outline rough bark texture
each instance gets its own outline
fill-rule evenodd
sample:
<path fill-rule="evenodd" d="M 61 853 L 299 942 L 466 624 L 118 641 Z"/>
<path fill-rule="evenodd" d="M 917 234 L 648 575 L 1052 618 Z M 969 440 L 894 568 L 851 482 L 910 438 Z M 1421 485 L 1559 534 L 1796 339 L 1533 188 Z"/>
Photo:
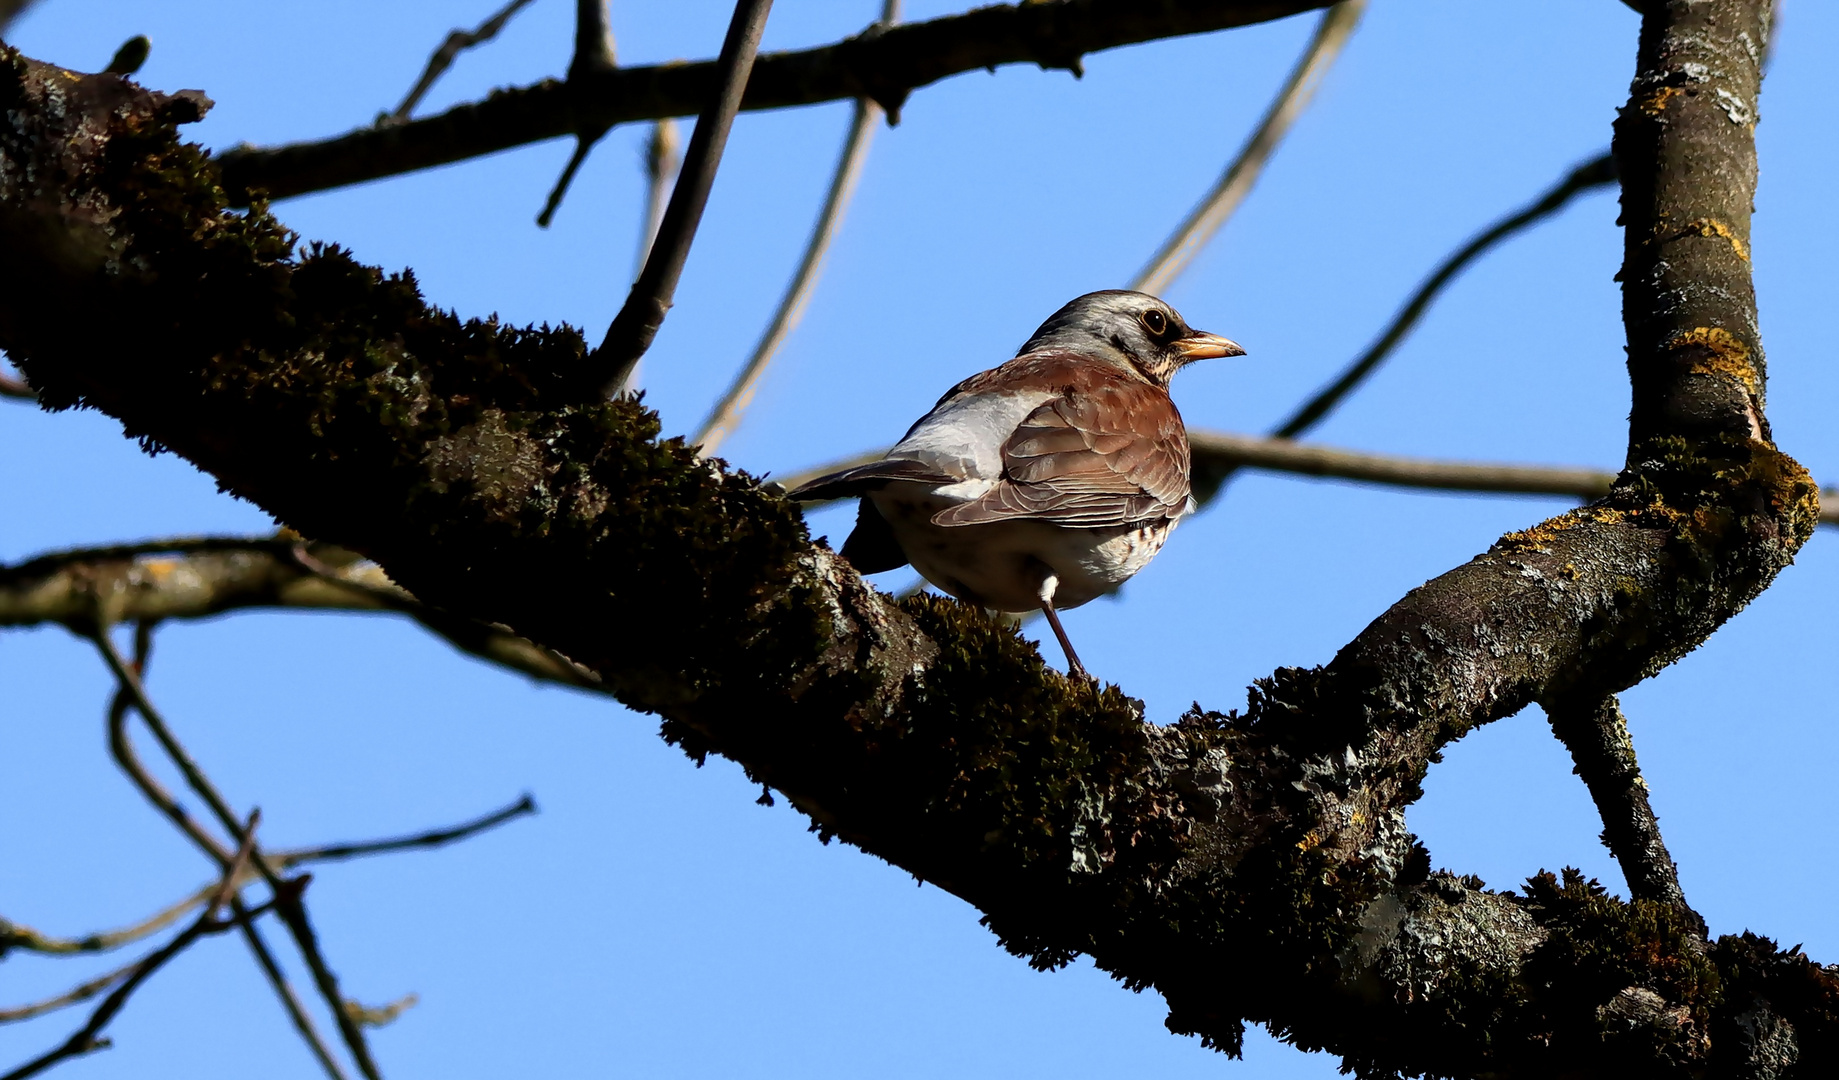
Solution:
<path fill-rule="evenodd" d="M 75 76 L 7 54 L 0 68 L 0 339 L 50 407 L 92 406 L 121 419 L 130 436 L 183 455 L 303 533 L 369 554 L 426 603 L 509 627 L 594 669 L 622 702 L 664 716 L 664 735 L 693 755 L 724 754 L 791 798 L 824 837 L 837 836 L 968 899 L 1013 951 L 1047 967 L 1085 952 L 1132 987 L 1157 987 L 1170 1002 L 1170 1026 L 1232 1050 L 1251 1019 L 1307 1047 L 1332 1049 L 1362 1076 L 1832 1076 L 1839 1067 L 1839 982 L 1832 971 L 1751 935 L 1707 944 L 1677 906 L 1616 900 L 1578 877 L 1542 875 L 1515 893 L 1431 869 L 1402 817 L 1440 746 L 1531 703 L 1597 700 L 1645 678 L 1695 646 L 1766 586 L 1815 527 L 1818 497 L 1804 472 L 1769 442 L 1747 259 L 1753 121 L 1766 3 L 1674 0 L 1645 17 L 1633 102 L 1617 128 L 1629 249 L 1626 290 L 1635 405 L 1627 467 L 1605 499 L 1516 534 L 1402 599 L 1320 670 L 1282 669 L 1256 686 L 1243 712 L 1194 712 L 1161 728 L 1116 687 L 1095 695 L 1044 667 L 1033 647 L 976 611 L 930 597 L 894 604 L 806 535 L 797 513 L 770 488 L 659 436 L 656 417 L 631 400 L 586 401 L 567 377 L 585 352 L 575 331 L 465 322 L 424 305 L 408 275 L 386 276 L 331 248 L 299 252 L 262 206 L 232 214 L 210 163 L 173 133 L 198 103 L 144 92 L 115 76 Z"/>
<path fill-rule="evenodd" d="M 876 26 L 832 46 L 760 56 L 748 83 L 743 110 L 769 109 L 867 97 L 881 104 L 894 124 L 907 97 L 915 89 L 953 75 L 1019 62 L 1079 72 L 1084 54 L 1124 45 L 1263 22 L 1330 5 L 1332 0 L 1059 0 L 983 7 L 963 14 L 888 28 Z M 337 138 L 268 149 L 234 150 L 224 156 L 225 186 L 240 205 L 257 188 L 278 199 L 462 160 L 521 145 L 638 120 L 695 116 L 719 90 L 720 74 L 714 61 L 607 69 L 495 92 L 487 99 L 406 124 L 361 129 Z"/>

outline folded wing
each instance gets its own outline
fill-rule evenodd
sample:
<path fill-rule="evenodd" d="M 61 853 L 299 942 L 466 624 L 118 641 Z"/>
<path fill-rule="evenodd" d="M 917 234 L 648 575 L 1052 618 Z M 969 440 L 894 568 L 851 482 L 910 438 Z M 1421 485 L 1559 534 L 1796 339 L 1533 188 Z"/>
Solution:
<path fill-rule="evenodd" d="M 1045 403 L 1026 417 L 1003 447 L 1003 478 L 981 497 L 941 511 L 932 520 L 941 526 L 962 526 L 1014 519 L 1044 520 L 1071 527 L 1104 527 L 1180 518 L 1189 511 L 1190 450 L 1179 414 L 1165 392 L 1133 381 L 1118 380 L 1087 387 Z"/>

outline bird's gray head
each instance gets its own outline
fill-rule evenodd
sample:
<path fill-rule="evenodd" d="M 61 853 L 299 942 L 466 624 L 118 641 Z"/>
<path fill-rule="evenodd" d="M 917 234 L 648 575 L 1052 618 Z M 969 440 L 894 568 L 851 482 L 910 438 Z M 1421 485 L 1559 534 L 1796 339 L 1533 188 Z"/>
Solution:
<path fill-rule="evenodd" d="M 1115 364 L 1165 388 L 1176 371 L 1194 360 L 1245 355 L 1239 344 L 1217 335 L 1193 330 L 1169 304 L 1149 294 L 1124 290 L 1105 290 L 1076 297 L 1048 318 L 1023 346 L 1020 353 L 1046 348 L 1067 349 Z"/>

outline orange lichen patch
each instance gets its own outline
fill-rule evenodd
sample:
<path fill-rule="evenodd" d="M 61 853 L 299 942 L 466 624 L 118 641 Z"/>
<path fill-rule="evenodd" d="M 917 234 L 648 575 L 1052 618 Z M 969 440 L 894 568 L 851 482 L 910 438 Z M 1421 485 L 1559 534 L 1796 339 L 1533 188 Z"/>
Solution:
<path fill-rule="evenodd" d="M 1606 506 L 1587 506 L 1571 510 L 1526 529 L 1505 534 L 1495 544 L 1496 548 L 1523 548 L 1542 549 L 1547 547 L 1562 534 L 1578 527 L 1590 524 L 1615 524 L 1625 522 L 1629 516 L 1627 512 Z"/>
<path fill-rule="evenodd" d="M 1758 441 L 1751 443 L 1754 449 L 1749 478 L 1763 488 L 1776 515 L 1791 522 L 1793 530 L 1804 538 L 1812 533 L 1820 515 L 1820 496 L 1818 486 L 1804 466 L 1772 445 Z"/>
<path fill-rule="evenodd" d="M 1670 100 L 1683 92 L 1679 87 L 1664 86 L 1636 102 L 1641 111 L 1651 116 L 1657 116 L 1661 114 Z"/>
<path fill-rule="evenodd" d="M 1674 237 L 1693 235 L 1710 238 L 1719 237 L 1728 241 L 1735 253 L 1746 262 L 1751 260 L 1747 247 L 1725 222 L 1712 218 L 1700 218 L 1686 224 Z"/>
<path fill-rule="evenodd" d="M 1295 845 L 1297 849 L 1302 852 L 1306 852 L 1321 844 L 1322 839 L 1315 831 L 1311 830 Z"/>
<path fill-rule="evenodd" d="M 1696 346 L 1704 350 L 1704 354 L 1692 360 L 1691 371 L 1721 375 L 1736 380 L 1752 395 L 1760 395 L 1760 380 L 1750 359 L 1750 348 L 1724 329 L 1715 327 L 1699 327 L 1687 331 L 1673 338 L 1668 347 L 1673 350 Z"/>

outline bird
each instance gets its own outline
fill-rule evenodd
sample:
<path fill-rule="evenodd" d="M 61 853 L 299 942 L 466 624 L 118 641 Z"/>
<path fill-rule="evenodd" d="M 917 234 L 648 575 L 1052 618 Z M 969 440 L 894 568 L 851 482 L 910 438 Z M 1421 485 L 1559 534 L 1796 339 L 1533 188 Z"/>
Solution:
<path fill-rule="evenodd" d="M 1192 329 L 1173 307 L 1153 295 L 1127 290 L 1105 290 L 1078 296 L 1051 315 L 1007 362 L 958 382 L 880 460 L 830 473 L 797 486 L 787 497 L 805 502 L 859 498 L 857 522 L 840 553 L 863 575 L 910 565 L 927 581 L 952 597 L 1002 613 L 1042 611 L 1065 654 L 1069 676 L 1090 680 L 1057 614 L 1117 589 L 1152 560 L 1178 523 L 1196 508 L 1190 492 L 1190 449 L 1183 421 L 1167 390 L 1175 373 L 1193 361 L 1245 355 L 1236 341 Z"/>

